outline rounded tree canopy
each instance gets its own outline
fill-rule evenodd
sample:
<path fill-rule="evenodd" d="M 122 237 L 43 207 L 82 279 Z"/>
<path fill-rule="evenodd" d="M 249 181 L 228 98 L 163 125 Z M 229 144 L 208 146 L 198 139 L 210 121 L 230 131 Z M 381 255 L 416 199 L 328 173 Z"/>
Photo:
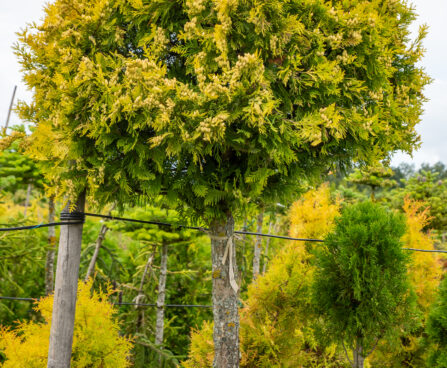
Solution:
<path fill-rule="evenodd" d="M 396 149 L 411 152 L 418 140 L 415 129 L 424 99 L 422 89 L 430 80 L 416 64 L 423 54 L 421 43 L 426 28 L 410 43 L 408 27 L 416 16 L 404 0 L 346 0 L 338 2 L 319 0 L 58 0 L 47 6 L 44 22 L 22 32 L 16 51 L 24 68 L 26 82 L 35 91 L 33 104 L 20 106 L 22 116 L 37 125 L 27 147 L 37 159 L 52 161 L 51 179 L 56 179 L 64 191 L 73 194 L 87 186 L 95 198 L 102 203 L 118 199 L 122 202 L 163 192 L 168 198 L 179 199 L 208 219 L 233 211 L 252 200 L 275 201 L 297 190 L 302 183 L 336 165 L 347 165 L 353 161 L 368 162 L 385 158 Z"/>

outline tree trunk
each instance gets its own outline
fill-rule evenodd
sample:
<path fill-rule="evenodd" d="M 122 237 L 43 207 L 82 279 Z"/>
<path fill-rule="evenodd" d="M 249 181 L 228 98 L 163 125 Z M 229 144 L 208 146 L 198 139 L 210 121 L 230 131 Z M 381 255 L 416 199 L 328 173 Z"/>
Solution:
<path fill-rule="evenodd" d="M 27 215 L 27 209 L 29 206 L 31 192 L 32 186 L 31 184 L 28 184 L 27 189 L 25 202 L 24 215 L 25 219 Z"/>
<path fill-rule="evenodd" d="M 54 287 L 54 261 L 56 240 L 55 233 L 55 227 L 51 225 L 48 229 L 48 240 L 49 248 L 46 254 L 45 279 L 45 291 L 46 295 L 53 293 Z M 49 201 L 49 214 L 48 219 L 49 223 L 55 222 L 55 209 L 54 196 L 50 196 Z"/>
<path fill-rule="evenodd" d="M 136 321 L 136 326 L 137 332 L 143 332 L 144 328 L 144 308 L 138 306 L 144 299 L 144 294 L 143 290 L 146 277 L 149 270 L 149 268 L 152 273 L 152 265 L 155 255 L 155 248 L 154 248 L 146 263 L 142 276 L 139 289 L 138 294 L 134 301 L 137 305 L 138 313 Z"/>
<path fill-rule="evenodd" d="M 79 271 L 82 237 L 83 223 L 72 225 L 62 225 L 61 230 L 57 263 L 55 288 L 50 337 L 47 368 L 69 368 L 72 349 L 77 290 Z M 85 202 L 85 192 L 78 197 L 76 205 L 76 211 L 84 212 Z M 63 221 L 74 222 L 80 222 L 79 218 L 75 220 L 72 212 L 72 218 Z M 70 207 L 70 203 L 68 203 L 63 212 L 68 212 Z"/>
<path fill-rule="evenodd" d="M 214 325 L 213 337 L 214 343 L 214 357 L 213 368 L 239 368 L 239 326 L 238 303 L 238 287 L 235 280 L 237 274 L 236 255 L 234 243 L 234 220 L 231 214 L 224 221 L 214 221 L 210 227 L 210 233 L 212 252 L 212 270 L 213 288 L 212 292 Z"/>
<path fill-rule="evenodd" d="M 168 244 L 163 242 L 162 248 L 160 270 L 159 282 L 158 289 L 157 306 L 156 321 L 155 344 L 160 346 L 163 344 L 164 324 L 164 309 L 166 290 L 167 269 L 168 249 Z"/>
<path fill-rule="evenodd" d="M 88 267 L 88 269 L 86 273 L 85 280 L 86 281 L 93 275 L 95 268 L 96 262 L 106 234 L 109 229 L 105 223 L 101 226 L 101 228 L 98 237 L 96 241 L 95 249 Z M 115 208 L 116 204 L 113 204 L 113 205 L 108 214 L 110 216 L 112 212 Z"/>
<path fill-rule="evenodd" d="M 264 258 L 263 269 L 262 273 L 265 274 L 267 266 L 269 253 L 269 244 L 271 239 L 269 236 L 266 241 L 265 251 L 264 254 Z M 272 229 L 272 221 L 269 222 L 269 228 L 268 233 L 270 236 Z M 273 229 L 277 228 L 276 227 L 276 222 L 274 227 L 273 225 Z"/>
<path fill-rule="evenodd" d="M 354 358 L 353 367 L 356 368 L 362 368 L 364 367 L 364 363 L 363 350 L 361 346 L 357 345 L 357 349 L 353 349 L 353 360 Z"/>
<path fill-rule="evenodd" d="M 96 241 L 95 249 L 88 267 L 88 269 L 85 276 L 85 281 L 86 281 L 93 275 L 95 268 L 96 263 L 99 253 L 100 249 L 102 246 L 106 234 L 109 229 L 105 223 L 101 227 L 98 237 Z"/>
<path fill-rule="evenodd" d="M 253 267 L 253 280 L 255 280 L 258 276 L 260 272 L 261 247 L 262 245 L 262 237 L 258 235 L 257 234 L 254 246 Z M 263 220 L 264 212 L 265 211 L 261 210 L 257 218 L 257 233 L 262 233 Z"/>

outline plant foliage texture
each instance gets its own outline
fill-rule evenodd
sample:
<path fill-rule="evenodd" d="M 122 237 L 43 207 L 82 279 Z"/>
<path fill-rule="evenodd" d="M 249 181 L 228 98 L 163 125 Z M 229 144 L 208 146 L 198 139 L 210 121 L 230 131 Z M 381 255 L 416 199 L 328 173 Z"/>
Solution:
<path fill-rule="evenodd" d="M 248 201 L 261 197 L 267 202 L 295 190 L 304 179 L 335 164 L 345 165 L 353 161 L 375 161 L 398 149 L 410 152 L 418 140 L 414 127 L 418 121 L 423 100 L 422 89 L 429 79 L 416 64 L 423 54 L 421 42 L 425 34 L 424 27 L 411 45 L 408 27 L 415 17 L 414 11 L 402 0 L 321 1 L 199 0 L 177 1 L 150 0 L 58 0 L 47 6 L 43 23 L 23 31 L 16 49 L 24 70 L 26 83 L 35 91 L 34 102 L 19 107 L 22 117 L 36 124 L 36 129 L 26 145 L 35 158 L 55 162 L 46 175 L 59 182 L 62 189 L 73 194 L 87 186 L 100 202 L 135 199 L 136 195 L 146 195 L 163 190 L 171 198 L 180 198 L 201 215 L 213 218 L 238 208 Z"/>
<path fill-rule="evenodd" d="M 428 341 L 434 344 L 429 359 L 429 366 L 436 368 L 443 368 L 447 367 L 447 289 L 447 278 L 444 278 L 440 285 L 438 297 L 432 308 L 428 321 L 427 327 Z"/>
<path fill-rule="evenodd" d="M 315 304 L 326 323 L 326 328 L 333 341 L 349 346 L 359 361 L 368 356 L 375 347 L 378 341 L 404 320 L 412 317 L 410 305 L 410 287 L 407 274 L 407 266 L 409 258 L 402 249 L 401 238 L 405 230 L 405 222 L 403 216 L 390 212 L 378 205 L 370 202 L 365 202 L 345 208 L 341 217 L 337 220 L 334 231 L 326 237 L 323 250 L 317 253 L 317 268 L 314 281 L 314 296 Z M 362 367 L 354 363 L 353 367 Z"/>
<path fill-rule="evenodd" d="M 112 305 L 106 301 L 111 292 L 91 292 L 92 281 L 86 283 L 80 282 L 78 288 L 78 298 L 76 308 L 75 327 L 71 368 L 124 368 L 130 366 L 128 358 L 131 347 L 131 343 L 119 334 L 119 327 L 114 316 L 115 311 Z M 28 322 L 20 323 L 15 330 L 0 328 L 0 350 L 6 357 L 6 361 L 2 364 L 2 368 L 40 368 L 46 365 L 48 351 L 53 301 L 53 296 L 49 296 L 36 302 L 35 310 L 42 314 L 45 323 Z"/>

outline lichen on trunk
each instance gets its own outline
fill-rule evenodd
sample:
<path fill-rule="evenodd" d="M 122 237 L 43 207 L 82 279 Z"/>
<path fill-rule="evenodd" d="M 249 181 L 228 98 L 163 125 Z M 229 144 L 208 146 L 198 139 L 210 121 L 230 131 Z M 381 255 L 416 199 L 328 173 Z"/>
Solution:
<path fill-rule="evenodd" d="M 213 368 L 235 368 L 239 367 L 239 327 L 238 298 L 237 287 L 235 287 L 235 278 L 237 274 L 236 255 L 234 243 L 234 220 L 231 214 L 227 216 L 226 220 L 213 222 L 210 227 L 210 234 L 212 250 L 212 279 L 213 289 L 212 293 L 213 305 L 214 327 L 213 336 L 215 353 L 214 357 Z"/>

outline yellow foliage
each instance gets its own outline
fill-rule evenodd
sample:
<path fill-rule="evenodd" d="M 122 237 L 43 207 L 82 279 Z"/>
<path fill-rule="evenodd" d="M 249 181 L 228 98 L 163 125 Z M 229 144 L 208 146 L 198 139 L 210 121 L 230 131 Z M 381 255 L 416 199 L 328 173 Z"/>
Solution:
<path fill-rule="evenodd" d="M 424 313 L 428 313 L 428 309 L 435 299 L 442 273 L 442 269 L 439 260 L 439 256 L 433 253 L 417 252 L 412 252 L 412 262 L 409 271 L 410 278 L 418 298 L 418 303 Z M 422 230 L 430 220 L 429 213 L 429 208 L 424 208 L 424 202 L 413 201 L 408 196 L 404 201 L 403 209 L 407 218 L 407 231 L 403 237 L 403 241 L 406 247 L 428 250 L 434 250 L 434 244 L 432 238 Z"/>
<path fill-rule="evenodd" d="M 131 342 L 123 337 L 119 336 L 119 326 L 114 316 L 115 312 L 111 304 L 107 302 L 107 298 L 111 294 L 111 290 L 100 292 L 91 291 L 92 281 L 85 283 L 79 281 L 72 354 L 71 368 L 122 368 L 131 366 L 127 358 L 131 348 Z M 0 328 L 0 349 L 7 359 L 0 367 L 5 368 L 41 368 L 46 366 L 53 304 L 53 296 L 49 296 L 36 302 L 35 310 L 40 312 L 45 323 L 38 323 L 33 321 L 20 323 L 15 331 L 6 328 Z"/>
<path fill-rule="evenodd" d="M 289 215 L 290 223 L 290 228 L 289 232 L 291 237 L 312 238 L 322 238 L 331 231 L 334 219 L 339 213 L 339 208 L 340 204 L 338 200 L 332 203 L 330 195 L 330 191 L 326 183 L 315 190 L 311 190 L 304 194 L 302 198 L 294 203 L 291 207 Z"/>

